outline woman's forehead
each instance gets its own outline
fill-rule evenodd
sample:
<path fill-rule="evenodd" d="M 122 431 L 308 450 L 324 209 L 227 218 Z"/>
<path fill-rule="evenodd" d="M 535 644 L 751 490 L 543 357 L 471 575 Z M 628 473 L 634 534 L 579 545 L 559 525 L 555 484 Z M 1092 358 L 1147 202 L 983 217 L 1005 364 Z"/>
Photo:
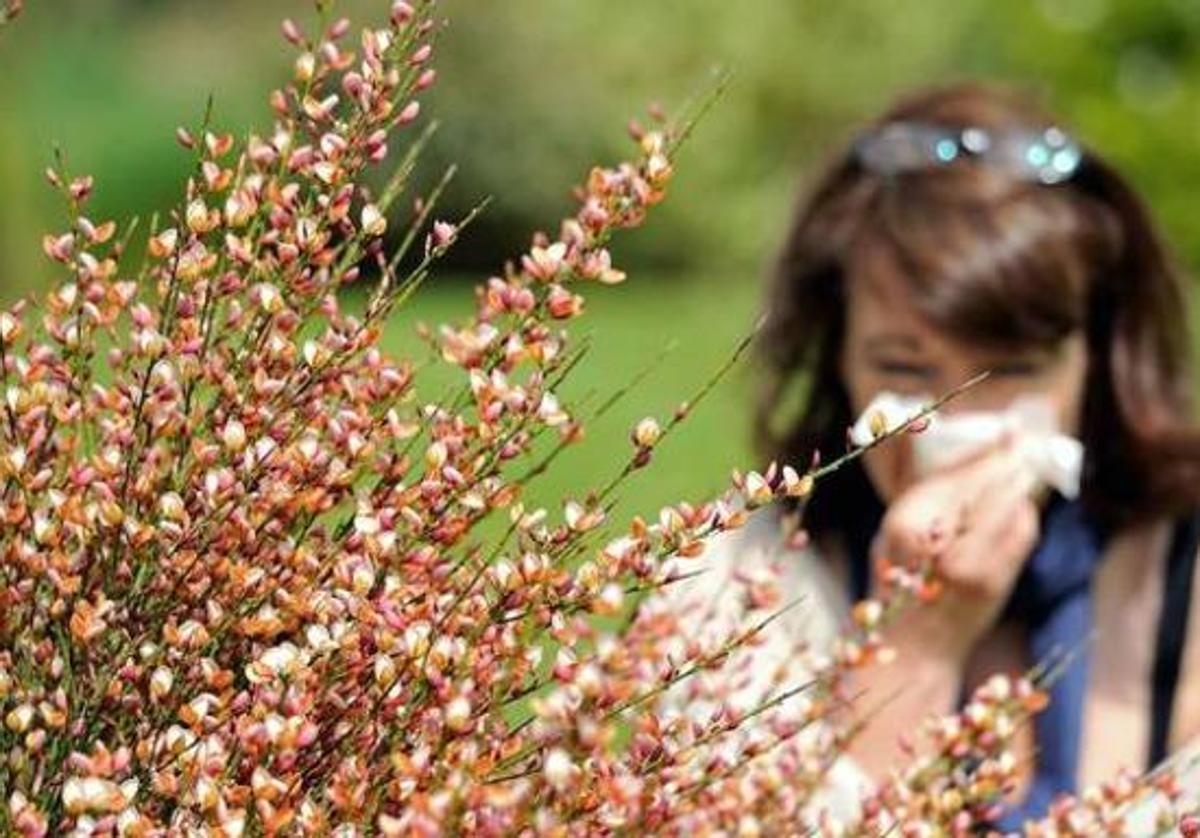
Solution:
<path fill-rule="evenodd" d="M 1065 275 L 1068 267 L 1052 259 L 990 250 L 982 239 L 969 247 L 962 241 L 957 248 L 924 246 L 914 253 L 911 243 L 898 240 L 886 225 L 861 232 L 844 255 L 842 282 L 849 329 L 866 329 L 914 334 L 924 342 L 962 348 L 972 347 L 991 352 L 1054 347 L 1070 333 L 1086 326 L 1086 303 L 1079 297 L 1080 283 Z"/>
<path fill-rule="evenodd" d="M 951 334 L 926 320 L 915 306 L 903 287 L 891 282 L 864 282 L 850 284 L 847 301 L 847 336 L 859 350 L 870 352 L 916 352 L 924 354 L 953 355 L 965 360 L 973 358 L 992 358 L 998 353 L 1006 354 L 1025 350 L 1052 350 L 1062 344 L 1027 346 L 1001 345 L 963 335 Z"/>

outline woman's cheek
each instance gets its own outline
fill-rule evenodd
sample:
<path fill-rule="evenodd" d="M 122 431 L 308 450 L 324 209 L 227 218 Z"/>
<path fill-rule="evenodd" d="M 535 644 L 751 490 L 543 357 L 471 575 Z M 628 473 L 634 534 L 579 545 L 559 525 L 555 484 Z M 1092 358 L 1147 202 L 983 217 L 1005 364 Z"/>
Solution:
<path fill-rule="evenodd" d="M 913 482 L 910 465 L 912 460 L 911 441 L 903 434 L 868 451 L 863 458 L 864 469 L 876 493 L 884 503 L 888 504 Z M 885 391 L 896 392 L 900 395 L 912 395 L 896 384 L 866 370 L 855 370 L 855 374 L 847 384 L 854 417 L 857 418 L 878 393 Z"/>
<path fill-rule="evenodd" d="M 900 435 L 867 452 L 864 456 L 864 468 L 873 487 L 883 503 L 888 505 L 916 480 L 912 468 L 912 442 L 907 435 Z"/>
<path fill-rule="evenodd" d="M 1079 374 L 1078 380 L 1064 382 L 1058 386 L 1052 396 L 1058 421 L 1058 426 L 1061 431 L 1070 435 L 1078 437 L 1082 435 L 1082 418 L 1085 395 L 1083 374 Z"/>

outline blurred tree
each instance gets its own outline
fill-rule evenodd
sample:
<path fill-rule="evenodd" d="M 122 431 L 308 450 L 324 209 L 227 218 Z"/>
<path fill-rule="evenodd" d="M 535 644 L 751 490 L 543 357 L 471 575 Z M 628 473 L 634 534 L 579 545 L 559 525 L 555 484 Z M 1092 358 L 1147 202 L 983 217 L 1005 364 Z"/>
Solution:
<path fill-rule="evenodd" d="M 492 267 L 517 235 L 556 219 L 567 202 L 566 189 L 594 159 L 612 159 L 624 140 L 618 127 L 653 99 L 672 105 L 705 86 L 710 68 L 719 63 L 736 73 L 731 91 L 701 128 L 685 156 L 686 176 L 657 224 L 625 246 L 624 254 L 643 265 L 737 276 L 756 276 L 769 257 L 804 170 L 898 91 L 973 75 L 1032 87 L 1090 142 L 1112 156 L 1145 191 L 1190 265 L 1200 261 L 1199 221 L 1190 210 L 1192 186 L 1200 172 L 1197 155 L 1200 6 L 1195 0 L 926 0 L 920 3 L 891 0 L 759 0 L 751 5 L 714 0 L 504 0 L 459 0 L 445 7 L 452 23 L 442 40 L 441 81 L 427 103 L 443 124 L 427 164 L 429 175 L 452 160 L 462 167 L 447 210 L 463 210 L 487 193 L 496 199 L 458 258 L 462 267 Z M 65 146 L 75 167 L 100 174 L 98 211 L 143 214 L 168 204 L 184 160 L 169 141 L 174 124 L 195 121 L 210 90 L 216 92 L 217 123 L 240 128 L 268 118 L 261 92 L 278 83 L 285 46 L 265 37 L 285 13 L 306 21 L 310 4 L 300 0 L 41 0 L 0 44 L 0 257 L 7 296 L 46 275 L 35 244 L 55 215 L 49 193 L 35 183 L 55 139 Z M 336 8 L 360 20 L 387 4 L 381 0 L 341 0 Z"/>

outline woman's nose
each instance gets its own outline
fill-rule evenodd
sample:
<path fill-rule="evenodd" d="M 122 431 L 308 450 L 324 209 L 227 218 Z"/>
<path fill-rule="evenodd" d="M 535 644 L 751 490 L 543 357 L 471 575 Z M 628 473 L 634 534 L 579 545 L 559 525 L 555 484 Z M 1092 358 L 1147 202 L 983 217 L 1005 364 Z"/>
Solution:
<path fill-rule="evenodd" d="M 966 367 L 955 370 L 946 377 L 946 392 L 958 391 L 941 407 L 941 412 L 949 414 L 959 412 L 997 411 L 1002 410 L 1009 405 L 1012 395 L 1001 383 L 993 378 L 985 376 L 980 380 L 981 372 L 977 369 Z"/>

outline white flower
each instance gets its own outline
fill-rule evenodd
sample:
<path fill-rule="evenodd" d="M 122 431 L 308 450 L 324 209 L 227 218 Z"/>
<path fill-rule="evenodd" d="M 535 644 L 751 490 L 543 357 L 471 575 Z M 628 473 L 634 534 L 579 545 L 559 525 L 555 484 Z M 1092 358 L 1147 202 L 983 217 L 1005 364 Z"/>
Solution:
<path fill-rule="evenodd" d="M 574 774 L 577 769 L 567 752 L 560 748 L 554 748 L 548 752 L 544 760 L 543 769 L 544 776 L 551 787 L 560 792 L 565 791 L 569 785 Z"/>
<path fill-rule="evenodd" d="M 644 418 L 636 426 L 633 432 L 633 439 L 638 446 L 645 448 L 651 448 L 657 443 L 661 436 L 661 429 L 657 422 L 652 418 Z"/>
<path fill-rule="evenodd" d="M 190 202 L 186 209 L 185 218 L 188 227 L 194 232 L 200 233 L 205 232 L 209 229 L 209 210 L 202 199 L 196 198 Z"/>
<path fill-rule="evenodd" d="M 247 442 L 247 435 L 243 423 L 236 419 L 231 419 L 225 426 L 222 432 L 222 440 L 225 446 L 230 452 L 237 453 L 243 450 Z"/>
<path fill-rule="evenodd" d="M 289 674 L 295 671 L 301 661 L 302 656 L 300 651 L 293 643 L 286 642 L 277 646 L 267 649 L 260 657 L 260 662 L 278 674 Z"/>
<path fill-rule="evenodd" d="M 464 732 L 470 724 L 471 718 L 471 706 L 469 701 L 465 696 L 459 695 L 450 701 L 445 710 L 445 718 L 447 726 L 455 732 Z"/>
<path fill-rule="evenodd" d="M 772 489 L 766 480 L 761 474 L 751 471 L 746 476 L 744 486 L 744 493 L 748 502 L 752 505 L 760 505 L 770 502 L 774 496 Z"/>
<path fill-rule="evenodd" d="M 150 680 L 150 690 L 152 697 L 156 700 L 160 700 L 171 692 L 173 684 L 174 676 L 171 670 L 165 667 L 160 666 L 154 670 Z"/>
<path fill-rule="evenodd" d="M 547 247 L 534 246 L 524 261 L 524 266 L 529 274 L 538 279 L 546 280 L 553 279 L 561 270 L 567 251 L 567 245 L 562 242 L 557 242 Z"/>
<path fill-rule="evenodd" d="M 372 204 L 368 204 L 363 207 L 361 214 L 361 228 L 366 235 L 373 237 L 378 237 L 383 235 L 387 227 L 387 219 L 376 205 Z"/>
<path fill-rule="evenodd" d="M 923 397 L 907 397 L 888 392 L 882 392 L 876 396 L 863 412 L 852 427 L 849 434 L 851 443 L 860 447 L 870 444 L 880 437 L 895 430 L 916 417 L 926 408 L 931 400 Z"/>
<path fill-rule="evenodd" d="M 125 808 L 128 802 L 124 788 L 113 781 L 97 777 L 70 777 L 64 783 L 61 795 L 63 804 L 67 812 L 72 815 L 78 815 L 86 812 L 115 813 Z M 128 787 L 132 794 L 136 794 L 136 781 Z"/>
<path fill-rule="evenodd" d="M 544 393 L 538 408 L 538 417 L 548 426 L 553 427 L 561 425 L 569 421 L 569 415 L 561 409 L 557 399 L 552 393 Z"/>

